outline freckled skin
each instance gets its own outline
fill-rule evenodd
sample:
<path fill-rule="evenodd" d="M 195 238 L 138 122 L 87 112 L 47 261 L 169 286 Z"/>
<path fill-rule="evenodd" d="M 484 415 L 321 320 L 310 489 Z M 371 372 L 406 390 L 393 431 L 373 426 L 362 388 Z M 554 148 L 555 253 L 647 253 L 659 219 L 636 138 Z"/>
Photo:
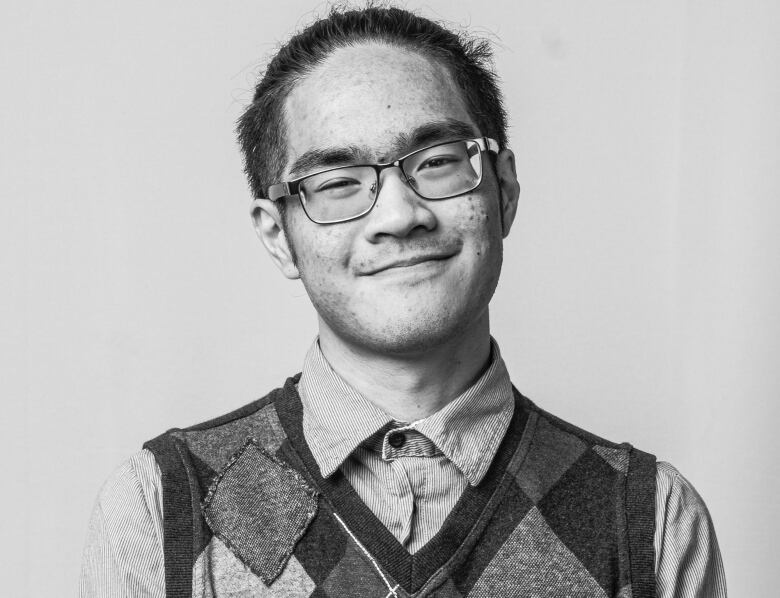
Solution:
<path fill-rule="evenodd" d="M 499 186 L 488 156 L 484 156 L 482 185 L 469 194 L 446 200 L 430 201 L 417 197 L 401 179 L 397 168 L 384 171 L 377 205 L 367 216 L 347 223 L 324 226 L 310 222 L 296 201 L 289 201 L 287 235 L 298 256 L 298 272 L 320 319 L 320 332 L 369 352 L 412 355 L 440 346 L 474 326 L 487 327 L 487 307 L 497 284 L 502 262 L 502 239 Z M 452 118 L 474 124 L 445 70 L 419 55 L 389 46 L 369 45 L 338 50 L 295 87 L 286 104 L 288 163 L 312 148 L 353 145 L 371 147 L 377 162 L 396 158 L 389 154 L 396 136 L 428 122 Z M 387 276 L 360 276 L 361 272 L 384 260 L 440 250 L 454 252 L 454 256 L 419 273 L 396 271 Z"/>

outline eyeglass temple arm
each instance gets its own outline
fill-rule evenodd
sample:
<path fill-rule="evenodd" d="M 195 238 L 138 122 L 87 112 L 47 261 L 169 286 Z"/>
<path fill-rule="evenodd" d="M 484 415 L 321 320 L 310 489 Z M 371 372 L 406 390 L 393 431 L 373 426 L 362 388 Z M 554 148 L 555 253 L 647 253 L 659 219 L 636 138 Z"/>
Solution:
<path fill-rule="evenodd" d="M 490 151 L 497 154 L 500 150 L 499 145 L 497 141 L 491 138 L 486 137 L 482 137 L 477 139 L 476 141 L 481 143 L 483 151 Z"/>
<path fill-rule="evenodd" d="M 297 193 L 297 185 L 292 185 L 287 182 L 283 182 L 270 185 L 267 190 L 267 198 L 272 201 L 278 201 L 287 196 Z M 295 189 L 291 188 L 295 186 Z"/>

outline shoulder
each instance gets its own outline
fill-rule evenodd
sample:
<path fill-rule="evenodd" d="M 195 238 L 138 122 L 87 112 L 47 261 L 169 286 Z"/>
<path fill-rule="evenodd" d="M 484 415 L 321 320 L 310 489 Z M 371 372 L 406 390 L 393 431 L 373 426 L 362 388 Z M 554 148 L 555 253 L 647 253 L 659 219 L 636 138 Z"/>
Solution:
<path fill-rule="evenodd" d="M 706 509 L 703 500 L 690 482 L 670 463 L 663 461 L 659 461 L 657 469 L 657 484 L 659 500 L 661 500 L 667 505 L 675 503 L 688 508 L 696 510 Z"/>
<path fill-rule="evenodd" d="M 620 472 L 627 473 L 630 464 L 647 469 L 652 462 L 652 474 L 655 475 L 655 456 L 634 447 L 631 443 L 609 440 L 573 424 L 542 409 L 529 399 L 520 394 L 520 405 L 530 414 L 529 423 L 533 428 L 532 444 L 545 444 L 550 451 L 561 451 L 573 458 L 576 454 L 577 458 L 588 451 L 594 452 Z"/>
<path fill-rule="evenodd" d="M 288 379 L 283 387 L 275 389 L 263 397 L 228 413 L 195 425 L 182 428 L 173 428 L 145 443 L 144 447 L 154 454 L 163 476 L 183 476 L 183 467 L 196 470 L 209 477 L 219 470 L 250 441 L 274 454 L 284 441 L 286 437 L 275 408 L 280 401 L 296 395 L 295 389 L 299 376 L 295 376 Z"/>
<path fill-rule="evenodd" d="M 636 516 L 636 524 L 643 528 L 651 527 L 655 492 L 656 460 L 654 455 L 640 450 L 626 442 L 619 443 L 608 440 L 572 424 L 538 407 L 528 399 L 519 395 L 520 407 L 528 412 L 528 417 L 523 436 L 525 454 L 520 471 L 523 480 L 530 480 L 541 488 L 535 494 L 550 489 L 597 496 L 618 492 L 623 495 L 618 500 L 625 501 L 628 511 Z"/>
<path fill-rule="evenodd" d="M 128 503 L 132 503 L 136 511 L 145 512 L 153 518 L 160 513 L 160 469 L 152 453 L 147 450 L 141 450 L 133 455 L 118 467 L 108 478 L 102 487 L 98 495 L 97 506 L 107 519 L 112 520 L 129 512 L 127 508 Z"/>
<path fill-rule="evenodd" d="M 710 534 L 712 527 L 711 519 L 706 504 L 694 486 L 673 466 L 669 462 L 660 461 L 657 465 L 656 488 L 656 503 L 659 516 L 658 525 L 656 531 L 659 541 L 663 540 L 666 534 L 668 540 L 675 535 L 685 535 L 696 529 L 698 533 Z"/>

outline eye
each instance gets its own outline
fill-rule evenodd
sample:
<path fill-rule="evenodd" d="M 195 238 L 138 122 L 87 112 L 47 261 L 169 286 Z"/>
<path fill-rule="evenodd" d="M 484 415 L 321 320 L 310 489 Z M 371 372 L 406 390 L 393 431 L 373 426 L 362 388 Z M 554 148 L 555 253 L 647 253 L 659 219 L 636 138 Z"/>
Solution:
<path fill-rule="evenodd" d="M 314 191 L 317 192 L 326 192 L 353 186 L 358 186 L 362 183 L 354 179 L 344 178 L 334 178 L 321 182 Z"/>
<path fill-rule="evenodd" d="M 453 154 L 443 154 L 426 158 L 417 168 L 417 170 L 441 168 L 460 161 L 459 157 Z"/>
<path fill-rule="evenodd" d="M 342 176 L 332 176 L 330 177 L 316 177 L 305 186 L 308 187 L 310 198 L 315 197 L 330 200 L 349 198 L 359 193 L 363 188 L 363 181 L 355 178 Z"/>

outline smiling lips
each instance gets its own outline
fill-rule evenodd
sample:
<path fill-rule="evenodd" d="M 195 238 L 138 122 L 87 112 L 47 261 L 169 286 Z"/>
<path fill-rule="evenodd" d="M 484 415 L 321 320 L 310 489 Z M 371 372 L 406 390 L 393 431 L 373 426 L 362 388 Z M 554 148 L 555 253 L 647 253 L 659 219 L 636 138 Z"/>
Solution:
<path fill-rule="evenodd" d="M 377 266 L 373 266 L 360 274 L 367 276 L 378 274 L 389 270 L 400 269 L 418 265 L 428 262 L 443 261 L 453 256 L 456 252 L 450 252 L 446 253 L 424 254 L 411 256 L 383 263 Z"/>

